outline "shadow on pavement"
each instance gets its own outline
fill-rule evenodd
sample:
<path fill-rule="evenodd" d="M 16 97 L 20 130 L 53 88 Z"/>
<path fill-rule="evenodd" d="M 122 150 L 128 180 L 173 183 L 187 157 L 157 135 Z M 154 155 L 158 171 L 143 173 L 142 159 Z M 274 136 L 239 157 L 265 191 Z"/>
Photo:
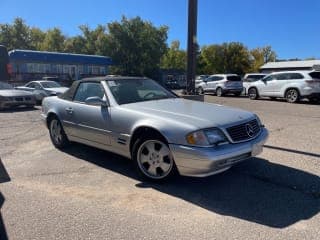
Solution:
<path fill-rule="evenodd" d="M 26 112 L 39 110 L 38 108 L 34 107 L 19 107 L 15 108 L 12 108 L 0 110 L 0 113 L 9 113 L 22 112 Z"/>
<path fill-rule="evenodd" d="M 2 206 L 5 200 L 5 199 L 1 192 L 0 193 L 0 240 L 6 240 L 8 239 L 5 227 L 2 216 L 1 211 Z M 10 178 L 0 158 L 0 184 L 6 182 L 10 181 Z"/>
<path fill-rule="evenodd" d="M 284 151 L 292 153 L 304 155 L 313 157 L 317 157 L 320 158 L 320 154 L 319 154 L 308 152 L 297 150 L 291 149 L 280 147 L 268 145 L 264 145 L 264 147 L 275 150 Z"/>
<path fill-rule="evenodd" d="M 141 182 L 135 186 L 142 188 L 152 188 L 160 192 L 179 198 L 213 212 L 218 214 L 235 217 L 244 220 L 276 228 L 285 228 L 301 220 L 312 218 L 320 211 L 320 180 L 319 176 L 283 165 L 273 163 L 264 159 L 254 158 L 240 164 L 221 174 L 205 178 L 193 178 L 180 176 L 173 179 L 166 183 L 160 184 Z M 113 171 L 132 178 L 137 179 L 134 169 L 130 160 L 117 155 L 93 148 L 78 144 L 77 143 L 64 151 L 78 158 L 92 163 L 103 168 Z"/>

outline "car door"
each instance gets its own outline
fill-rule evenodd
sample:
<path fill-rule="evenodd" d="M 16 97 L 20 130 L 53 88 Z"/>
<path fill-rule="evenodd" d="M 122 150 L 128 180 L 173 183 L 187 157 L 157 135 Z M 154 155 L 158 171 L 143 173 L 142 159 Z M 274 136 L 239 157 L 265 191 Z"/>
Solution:
<path fill-rule="evenodd" d="M 289 78 L 290 77 L 288 73 L 283 73 L 275 75 L 276 80 L 276 84 L 273 85 L 272 93 L 273 95 L 271 96 L 279 97 L 283 97 L 283 93 L 282 95 L 283 90 L 281 89 L 284 89 L 288 82 Z"/>
<path fill-rule="evenodd" d="M 111 136 L 110 125 L 110 114 L 108 106 L 86 104 L 86 99 L 90 97 L 98 97 L 106 101 L 106 97 L 104 89 L 100 82 L 83 82 L 79 84 L 74 96 L 73 101 L 70 101 L 69 105 L 65 107 L 65 111 L 71 117 L 69 117 L 72 127 L 70 130 L 70 134 L 82 140 L 91 142 L 94 146 L 94 144 L 110 145 Z"/>
<path fill-rule="evenodd" d="M 258 89 L 260 97 L 261 96 L 274 96 L 275 93 L 274 93 L 277 83 L 276 75 L 270 75 L 262 79 L 261 84 L 260 84 Z"/>
<path fill-rule="evenodd" d="M 211 78 L 210 76 L 210 81 L 208 81 L 208 87 L 210 90 L 211 91 L 215 91 L 216 87 L 216 82 L 218 78 L 217 76 L 212 76 Z"/>

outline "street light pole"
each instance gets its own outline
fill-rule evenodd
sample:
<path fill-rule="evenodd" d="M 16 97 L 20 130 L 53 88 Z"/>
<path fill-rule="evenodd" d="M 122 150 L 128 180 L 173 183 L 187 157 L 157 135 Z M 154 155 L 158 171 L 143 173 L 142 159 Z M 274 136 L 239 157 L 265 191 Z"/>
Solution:
<path fill-rule="evenodd" d="M 196 59 L 197 37 L 197 10 L 198 0 L 188 0 L 188 31 L 187 62 L 187 93 L 190 94 L 194 94 L 195 92 L 195 81 L 196 63 Z"/>

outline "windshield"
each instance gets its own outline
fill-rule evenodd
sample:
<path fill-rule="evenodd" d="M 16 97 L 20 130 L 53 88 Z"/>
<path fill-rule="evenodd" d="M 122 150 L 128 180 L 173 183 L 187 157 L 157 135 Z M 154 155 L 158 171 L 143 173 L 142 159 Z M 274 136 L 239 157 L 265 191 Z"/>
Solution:
<path fill-rule="evenodd" d="M 44 81 L 42 82 L 41 83 L 42 87 L 45 88 L 58 88 L 62 86 L 56 82 L 52 81 Z"/>
<path fill-rule="evenodd" d="M 130 103 L 146 101 L 163 99 L 172 98 L 176 98 L 176 95 L 162 87 L 161 85 L 150 79 L 121 79 L 115 80 L 106 81 L 112 93 L 118 104 L 126 104 Z"/>
<path fill-rule="evenodd" d="M 9 83 L 0 82 L 0 90 L 2 90 L 13 89 L 12 85 L 8 84 Z"/>

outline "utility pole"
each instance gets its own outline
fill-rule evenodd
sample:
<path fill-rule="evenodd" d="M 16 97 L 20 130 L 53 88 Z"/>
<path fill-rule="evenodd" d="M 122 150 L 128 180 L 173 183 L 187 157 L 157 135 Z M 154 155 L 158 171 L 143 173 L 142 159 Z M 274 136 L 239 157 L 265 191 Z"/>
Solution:
<path fill-rule="evenodd" d="M 198 0 L 188 0 L 188 31 L 187 62 L 187 94 L 195 94 L 195 81 L 196 63 L 196 59 L 197 37 L 197 10 Z"/>

